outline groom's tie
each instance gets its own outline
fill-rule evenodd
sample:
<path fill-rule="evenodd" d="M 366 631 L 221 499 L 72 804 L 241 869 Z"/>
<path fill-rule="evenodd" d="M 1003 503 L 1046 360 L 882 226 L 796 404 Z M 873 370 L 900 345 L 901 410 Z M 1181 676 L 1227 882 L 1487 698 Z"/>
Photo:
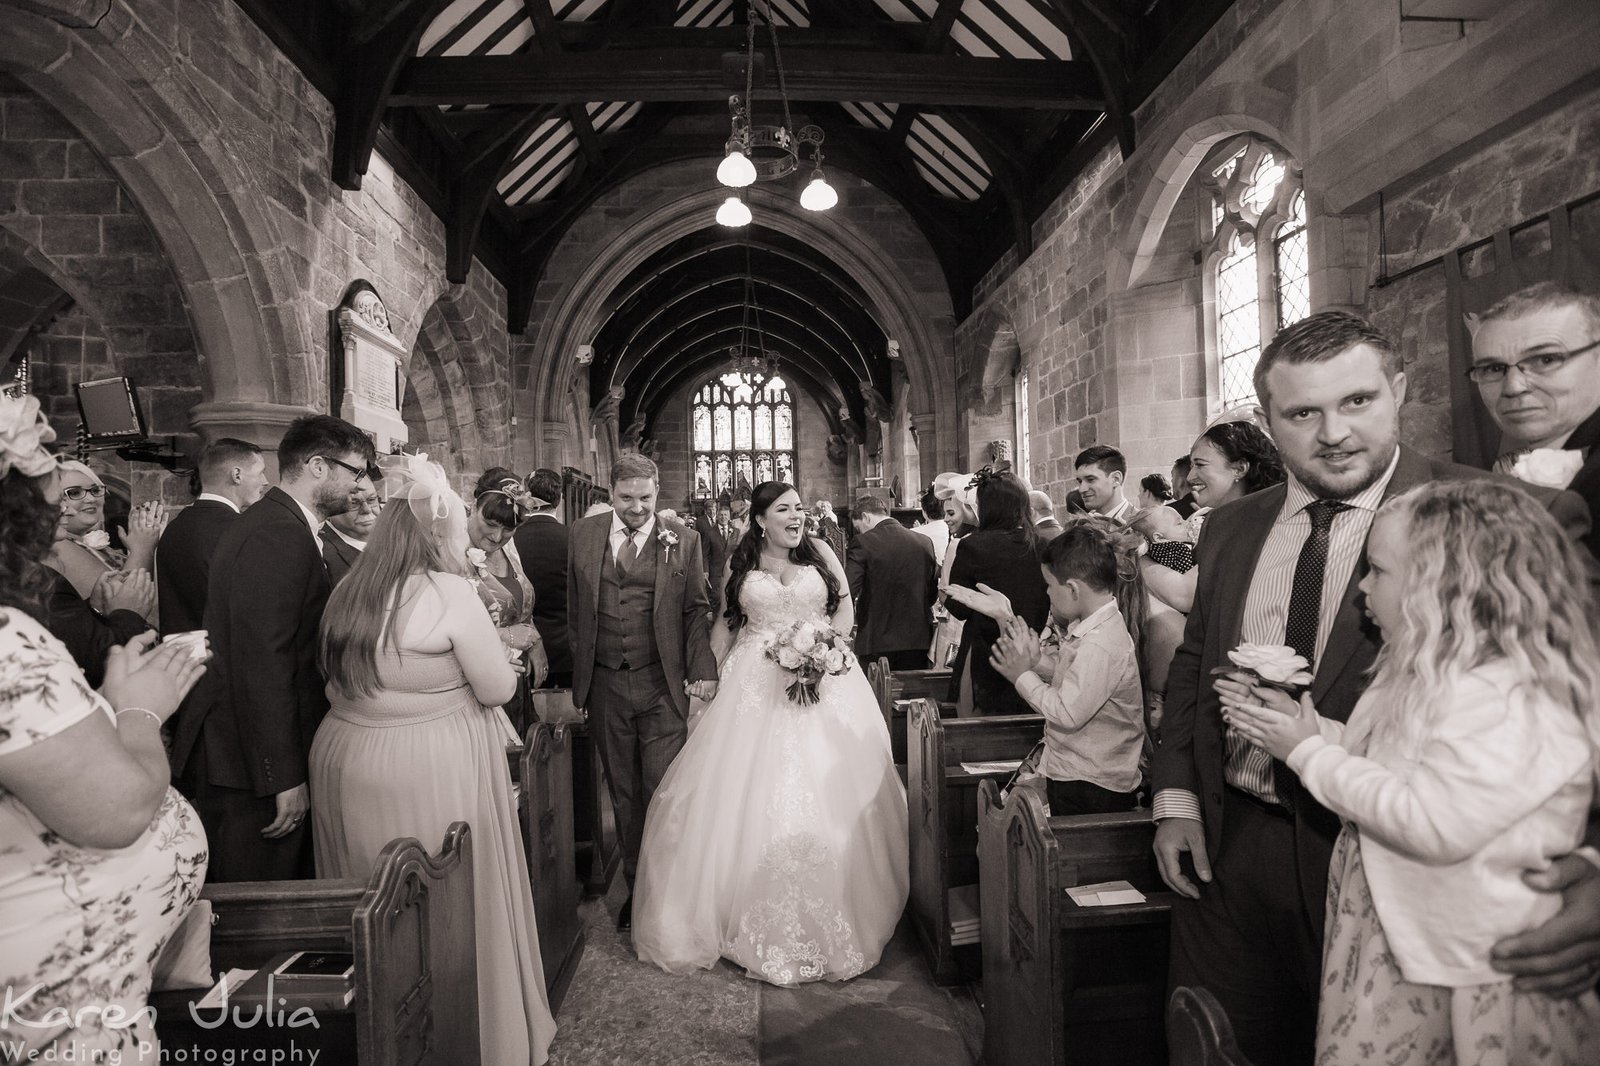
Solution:
<path fill-rule="evenodd" d="M 638 550 L 635 542 L 636 530 L 625 530 L 624 542 L 617 556 L 618 567 L 624 573 L 629 572 L 633 564 L 638 560 Z"/>

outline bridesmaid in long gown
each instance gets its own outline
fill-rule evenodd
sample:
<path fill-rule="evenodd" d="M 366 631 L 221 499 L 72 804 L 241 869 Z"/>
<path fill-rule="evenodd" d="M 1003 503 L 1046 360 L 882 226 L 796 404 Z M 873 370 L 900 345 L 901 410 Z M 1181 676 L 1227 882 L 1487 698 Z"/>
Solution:
<path fill-rule="evenodd" d="M 546 999 L 529 876 L 520 842 L 504 743 L 495 708 L 514 693 L 517 681 L 486 609 L 454 561 L 464 559 L 466 509 L 436 465 L 410 456 L 408 484 L 392 495 L 363 556 L 331 597 L 323 621 L 321 656 L 331 707 L 311 746 L 310 779 L 316 865 L 319 877 L 367 877 L 382 847 L 399 836 L 437 843 L 453 821 L 465 820 L 472 828 L 480 1026 L 483 1063 L 544 1064 L 555 1027 Z"/>

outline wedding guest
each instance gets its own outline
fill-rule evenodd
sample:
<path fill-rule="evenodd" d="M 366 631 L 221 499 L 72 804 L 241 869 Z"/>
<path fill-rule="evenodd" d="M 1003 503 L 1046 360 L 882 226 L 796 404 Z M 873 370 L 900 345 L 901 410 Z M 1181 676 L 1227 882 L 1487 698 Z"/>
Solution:
<path fill-rule="evenodd" d="M 307 751 L 328 704 L 316 658 L 316 634 L 331 586 L 321 552 L 320 525 L 353 506 L 357 493 L 375 480 L 373 441 L 361 429 L 338 418 L 314 414 L 293 421 L 276 449 L 281 480 L 225 531 L 213 554 L 204 625 L 216 655 L 205 681 L 177 718 L 172 757 L 181 785 L 199 812 L 212 848 L 211 881 L 288 880 L 313 875 L 308 825 Z"/>
<path fill-rule="evenodd" d="M 823 499 L 814 500 L 812 515 L 816 520 L 818 534 L 834 551 L 837 558 L 843 559 L 846 553 L 844 532 L 837 519 L 830 501 Z"/>
<path fill-rule="evenodd" d="M 1046 722 L 1042 762 L 1051 815 L 1101 813 L 1133 809 L 1141 779 L 1140 755 L 1145 739 L 1144 707 L 1137 651 L 1144 595 L 1132 557 L 1118 551 L 1115 533 L 1090 522 L 1074 523 L 1044 549 L 1041 568 L 1054 622 L 1065 635 L 1051 652 L 1048 683 L 1036 671 L 1045 655 L 1038 633 L 1015 615 L 1008 618 L 991 653 L 991 665 Z"/>
<path fill-rule="evenodd" d="M 748 494 L 748 489 L 742 489 L 729 500 L 731 522 L 733 529 L 733 541 L 740 539 L 748 528 L 749 524 L 750 498 Z"/>
<path fill-rule="evenodd" d="M 941 560 L 939 585 L 941 590 L 948 585 L 958 543 L 977 528 L 976 495 L 969 475 L 947 472 L 936 476 L 932 490 L 941 504 L 948 540 Z M 964 622 L 950 614 L 946 606 L 946 598 L 942 590 L 934 606 L 935 637 L 930 653 L 930 660 L 934 669 L 951 668 L 961 645 Z"/>
<path fill-rule="evenodd" d="M 527 513 L 523 506 L 524 488 L 520 479 L 506 468 L 496 467 L 483 472 L 476 483 L 472 508 L 467 521 L 469 576 L 495 623 L 502 646 L 526 660 L 532 686 L 542 687 L 549 670 L 542 638 L 531 621 L 535 595 L 516 551 L 511 549 L 513 536 Z"/>
<path fill-rule="evenodd" d="M 1157 473 L 1145 475 L 1140 481 L 1138 493 L 1138 507 L 1142 509 L 1161 506 L 1172 501 L 1172 491 L 1165 477 Z"/>
<path fill-rule="evenodd" d="M 1049 612 L 1049 598 L 1040 567 L 1040 545 L 1028 516 L 1028 489 L 1019 477 L 1009 472 L 993 473 L 985 469 L 974 476 L 979 529 L 961 541 L 945 584 L 977 589 L 984 584 L 1005 596 L 1031 629 L 1042 629 Z M 1028 713 L 1027 703 L 990 662 L 990 651 L 1000 634 L 997 622 L 948 597 L 945 604 L 951 615 L 964 622 L 962 638 L 953 669 L 952 696 L 964 714 L 1004 715 Z"/>
<path fill-rule="evenodd" d="M 1121 522 L 1136 509 L 1124 494 L 1127 463 L 1121 451 L 1105 445 L 1095 445 L 1080 452 L 1075 459 L 1074 465 L 1077 488 L 1086 507 L 1092 511 Z"/>
<path fill-rule="evenodd" d="M 730 516 L 726 508 L 714 508 L 709 501 L 703 501 L 694 525 L 700 536 L 703 565 L 709 587 L 712 619 L 720 616 L 727 558 L 729 551 L 729 538 L 732 534 L 732 527 L 728 520 Z"/>
<path fill-rule="evenodd" d="M 180 511 L 161 534 L 155 552 L 160 632 L 164 635 L 202 629 L 209 583 L 211 557 L 222 536 L 243 511 L 257 502 L 269 487 L 264 457 L 259 446 L 233 438 L 220 438 L 205 446 L 197 464 L 200 491 L 194 503 Z"/>
<path fill-rule="evenodd" d="M 198 895 L 206 864 L 206 843 L 193 812 L 170 785 L 160 727 L 205 667 L 183 647 L 152 647 L 149 634 L 114 650 L 98 694 L 41 622 L 52 577 L 41 562 L 51 548 L 59 512 L 57 462 L 44 446 L 55 438 L 34 397 L 0 396 L 0 589 L 0 890 L 0 991 L 7 1008 L 0 1022 L 0 1043 L 9 1062 L 156 1061 L 160 1056 L 152 1012 L 146 1009 L 154 961 Z"/>
<path fill-rule="evenodd" d="M 49 570 L 52 581 L 47 603 L 46 622 L 51 634 L 64 645 L 92 688 L 98 688 L 103 681 L 109 651 L 152 629 L 145 617 L 155 606 L 156 585 L 147 572 L 139 570 L 111 574 L 96 586 L 95 605 L 83 600 L 65 577 Z"/>
<path fill-rule="evenodd" d="M 1053 503 L 1047 493 L 1037 490 L 1031 490 L 1028 495 L 1030 515 L 1034 530 L 1042 542 L 1049 543 L 1062 533 L 1062 526 L 1055 516 Z"/>
<path fill-rule="evenodd" d="M 330 596 L 321 629 L 318 660 L 328 679 L 329 711 L 311 744 L 309 764 L 317 874 L 322 878 L 368 878 L 382 849 L 397 836 L 439 841 L 453 822 L 466 820 L 472 827 L 473 888 L 481 1050 L 484 1063 L 544 1063 L 555 1029 L 546 998 L 534 907 L 505 749 L 495 710 L 515 694 L 518 680 L 465 566 L 467 510 L 440 468 L 422 456 L 408 456 L 389 472 L 390 498 L 360 563 Z"/>
<path fill-rule="evenodd" d="M 1583 498 L 1591 514 L 1591 531 L 1584 544 L 1592 555 L 1600 558 L 1600 296 L 1550 282 L 1541 282 L 1506 297 L 1481 315 L 1472 340 L 1473 362 L 1468 371 L 1488 412 L 1502 433 L 1501 453 L 1494 470 L 1548 487 L 1569 489 Z"/>
<path fill-rule="evenodd" d="M 1289 764 L 1313 798 L 1344 820 L 1331 864 L 1316 1046 L 1320 1062 L 1355 1062 L 1380 1045 L 1388 1065 L 1481 1061 L 1486 1048 L 1501 1062 L 1589 1063 L 1600 1046 L 1600 999 L 1592 987 L 1569 999 L 1517 990 L 1491 959 L 1496 941 L 1536 929 L 1559 911 L 1561 899 L 1522 878 L 1579 847 L 1588 821 L 1600 731 L 1600 660 L 1585 596 L 1564 594 L 1587 584 L 1583 555 L 1535 500 L 1518 491 L 1486 491 L 1461 481 L 1418 487 L 1385 503 L 1373 522 L 1366 549 L 1370 567 L 1360 584 L 1367 610 L 1384 635 L 1372 681 L 1345 722 L 1319 716 L 1309 692 L 1296 703 L 1279 691 L 1219 681 L 1225 718 L 1240 736 Z"/>
<path fill-rule="evenodd" d="M 557 512 L 562 500 L 562 479 L 559 473 L 546 467 L 531 472 L 525 483 L 528 513 L 512 537 L 517 555 L 533 592 L 533 610 L 531 619 L 545 650 L 549 669 L 545 685 L 552 688 L 571 688 L 572 657 L 567 638 L 567 613 L 566 592 L 569 531 Z"/>
<path fill-rule="evenodd" d="M 99 476 L 83 462 L 66 461 L 61 464 L 61 503 L 56 538 L 44 563 L 68 578 L 82 599 L 90 600 L 96 585 L 109 574 L 124 571 L 142 570 L 154 574 L 154 548 L 166 522 L 166 507 L 159 502 L 147 502 L 131 509 L 127 526 L 120 532 L 126 553 L 114 549 L 105 527 L 106 486 Z"/>
<path fill-rule="evenodd" d="M 1142 509 L 1131 516 L 1128 525 L 1148 539 L 1147 557 L 1152 562 L 1180 574 L 1187 573 L 1194 566 L 1194 551 L 1189 527 L 1173 508 L 1165 505 Z"/>
<path fill-rule="evenodd" d="M 891 669 L 928 669 L 930 642 L 933 636 L 932 609 L 937 593 L 937 566 L 931 544 L 891 518 L 887 504 L 876 495 L 859 496 L 851 512 L 855 532 L 844 564 L 855 612 L 856 634 L 854 646 L 858 657 L 864 664 L 881 657 L 887 658 Z"/>
<path fill-rule="evenodd" d="M 376 488 L 369 485 L 357 492 L 351 509 L 341 514 L 330 517 L 320 531 L 321 549 L 331 583 L 336 586 L 350 571 L 363 552 L 383 506 L 382 500 Z"/>
<path fill-rule="evenodd" d="M 1278 449 L 1264 431 L 1250 421 L 1214 423 L 1197 439 L 1191 451 L 1190 485 L 1197 508 L 1189 517 L 1190 541 L 1196 541 L 1209 514 L 1216 508 L 1283 481 L 1285 476 Z M 1177 573 L 1158 566 L 1152 558 L 1143 564 L 1144 578 L 1151 592 L 1165 604 L 1185 615 L 1192 609 L 1197 577 L 1193 571 Z"/>
<path fill-rule="evenodd" d="M 1296 1066 L 1312 1058 L 1328 870 L 1338 821 L 1288 773 L 1274 772 L 1271 755 L 1236 735 L 1224 736 L 1212 675 L 1234 643 L 1289 645 L 1311 665 L 1318 710 L 1324 717 L 1345 721 L 1363 692 L 1379 646 L 1376 634 L 1363 624 L 1354 591 L 1372 517 L 1382 500 L 1428 481 L 1483 474 L 1422 456 L 1399 444 L 1399 411 L 1407 388 L 1398 352 L 1382 333 L 1358 315 L 1324 310 L 1283 328 L 1263 352 L 1254 379 L 1291 480 L 1248 496 L 1213 511 L 1197 546 L 1199 591 L 1170 674 L 1162 739 L 1153 764 L 1155 851 L 1163 879 L 1178 895 L 1172 910 L 1170 982 L 1209 989 L 1227 1012 L 1244 1056 L 1254 1062 Z M 1547 937 L 1517 964 L 1569 978 L 1581 971 L 1592 985 L 1600 957 L 1599 898 L 1600 869 L 1562 868 L 1561 877 L 1582 884 L 1574 903 L 1539 931 Z M 1567 495 L 1551 500 L 1575 527 L 1584 527 L 1579 500 Z"/>
<path fill-rule="evenodd" d="M 1188 519 L 1197 508 L 1189 484 L 1191 461 L 1189 455 L 1185 454 L 1175 459 L 1171 472 L 1171 485 L 1175 498 L 1165 504 L 1177 511 L 1182 518 Z"/>
<path fill-rule="evenodd" d="M 943 560 L 951 538 L 951 530 L 944 520 L 944 503 L 938 496 L 935 488 L 931 483 L 919 501 L 923 518 L 912 527 L 911 531 L 927 538 L 933 546 L 935 557 L 942 566 Z"/>

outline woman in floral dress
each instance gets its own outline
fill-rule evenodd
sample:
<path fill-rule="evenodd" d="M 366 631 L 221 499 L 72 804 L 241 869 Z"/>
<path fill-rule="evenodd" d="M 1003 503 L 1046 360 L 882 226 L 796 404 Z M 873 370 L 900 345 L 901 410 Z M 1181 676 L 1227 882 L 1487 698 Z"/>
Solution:
<path fill-rule="evenodd" d="M 0 994 L 11 1006 L 0 1019 L 0 1054 L 22 1061 L 157 1062 L 153 1013 L 146 1008 L 154 960 L 197 896 L 208 861 L 204 834 L 194 810 L 171 787 L 159 729 L 203 670 L 202 661 L 176 646 L 151 650 L 151 635 L 112 651 L 102 692 L 92 691 L 66 651 L 39 621 L 48 580 L 40 561 L 51 546 L 58 512 L 59 485 L 55 459 L 43 446 L 54 437 L 34 398 L 0 397 L 0 946 Z"/>

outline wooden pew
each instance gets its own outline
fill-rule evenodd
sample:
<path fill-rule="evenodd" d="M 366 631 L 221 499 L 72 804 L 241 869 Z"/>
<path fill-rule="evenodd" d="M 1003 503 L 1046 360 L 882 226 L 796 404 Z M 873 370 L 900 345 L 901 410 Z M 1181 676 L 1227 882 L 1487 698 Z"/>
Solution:
<path fill-rule="evenodd" d="M 978 944 L 952 944 L 951 890 L 967 888 L 960 898 L 975 897 L 978 881 L 978 785 L 986 778 L 962 771 L 961 763 L 1023 759 L 1042 738 L 1044 721 L 1040 715 L 944 718 L 933 699 L 901 700 L 902 712 L 910 727 L 907 782 L 912 917 L 935 980 L 942 985 L 975 981 L 982 965 Z"/>
<path fill-rule="evenodd" d="M 597 747 L 590 732 L 585 713 L 572 707 L 570 689 L 535 690 L 532 698 L 536 720 L 553 720 L 553 724 L 568 724 L 571 750 L 573 830 L 577 868 L 585 896 L 604 896 L 621 862 L 621 846 L 609 791 Z"/>
<path fill-rule="evenodd" d="M 1171 1043 L 1171 1066 L 1252 1066 L 1238 1048 L 1228 1016 L 1214 995 L 1204 988 L 1182 986 L 1173 991 L 1167 1010 L 1167 1030 Z"/>
<path fill-rule="evenodd" d="M 881 657 L 867 665 L 867 677 L 877 698 L 889 731 L 894 762 L 898 765 L 906 764 L 908 748 L 908 731 L 904 708 L 898 706 L 904 701 L 926 698 L 948 708 L 947 717 L 954 717 L 954 705 L 946 701 L 951 675 L 950 670 L 916 670 L 892 671 L 886 658 Z"/>
<path fill-rule="evenodd" d="M 273 1024 L 287 1009 L 261 1016 L 255 1008 L 229 1008 L 228 1021 L 216 1025 L 221 1012 L 190 1008 L 207 990 L 157 993 L 151 997 L 165 1059 L 183 1054 L 191 1061 L 221 1061 L 224 1054 L 238 1061 L 307 1061 L 314 1049 L 320 1061 L 375 1066 L 480 1066 L 480 1055 L 471 840 L 467 823 L 453 823 L 437 856 L 429 856 L 417 839 L 398 839 L 385 846 L 369 879 L 226 883 L 206 886 L 201 893 L 215 908 L 211 939 L 212 971 L 259 967 L 276 955 L 302 949 L 351 950 L 355 966 L 355 996 L 348 1008 L 316 1011 L 316 1026 Z"/>
<path fill-rule="evenodd" d="M 984 1061 L 988 1066 L 1154 1066 L 1167 1063 L 1163 1021 L 1167 975 L 1169 916 L 1174 895 L 1160 881 L 1151 847 L 1155 830 L 1148 811 L 1048 818 L 1037 792 L 1016 788 L 1002 805 L 996 784 L 985 781 L 979 791 L 979 837 L 985 1038 Z M 1066 895 L 1065 888 L 1119 879 L 1128 881 L 1148 897 L 1142 904 L 1081 908 Z"/>
<path fill-rule="evenodd" d="M 519 756 L 518 812 L 523 847 L 529 870 L 546 987 L 552 1013 L 557 1011 L 584 951 L 584 926 L 578 910 L 580 892 L 575 857 L 571 726 L 533 722 Z"/>

